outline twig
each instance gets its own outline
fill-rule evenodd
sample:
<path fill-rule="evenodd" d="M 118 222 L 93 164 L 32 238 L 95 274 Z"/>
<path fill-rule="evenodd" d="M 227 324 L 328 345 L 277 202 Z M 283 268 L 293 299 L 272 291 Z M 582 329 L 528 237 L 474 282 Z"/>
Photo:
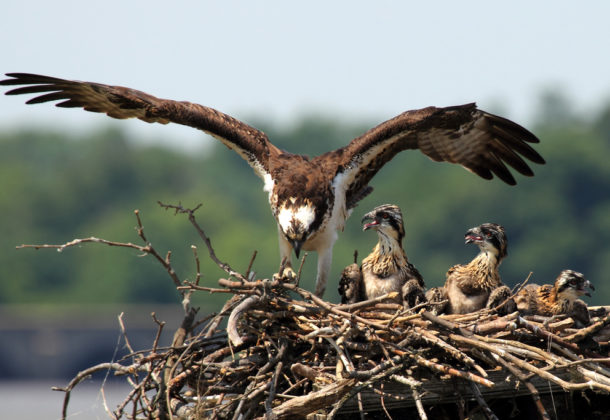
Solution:
<path fill-rule="evenodd" d="M 302 257 L 296 277 L 295 283 L 298 287 L 299 286 L 301 277 L 302 270 L 305 262 L 308 256 L 308 253 L 304 253 L 303 257 Z"/>
<path fill-rule="evenodd" d="M 507 352 L 494 346 L 484 343 L 480 340 L 471 339 L 454 335 L 452 334 L 451 338 L 457 341 L 461 341 L 476 346 L 483 348 L 489 352 L 493 353 L 520 368 L 536 374 L 540 377 L 555 383 L 566 390 L 581 390 L 593 388 L 597 388 L 610 393 L 610 387 L 602 384 L 591 381 L 584 383 L 575 383 L 567 382 L 553 375 L 548 372 L 522 360 Z"/>
<path fill-rule="evenodd" d="M 94 237 L 75 239 L 61 245 L 51 245 L 47 244 L 41 245 L 26 245 L 24 244 L 16 247 L 17 249 L 28 248 L 40 249 L 47 248 L 57 249 L 60 253 L 67 248 L 87 243 L 99 243 L 111 246 L 130 248 L 135 249 L 145 254 L 152 255 L 165 269 L 176 286 L 180 286 L 181 283 L 170 262 L 171 256 L 171 252 L 167 253 L 164 259 L 147 240 L 145 235 L 140 217 L 139 210 L 134 211 L 138 223 L 137 232 L 140 237 L 146 244 L 145 246 L 137 245 L 130 242 L 126 243 L 111 241 Z"/>
<path fill-rule="evenodd" d="M 577 343 L 591 336 L 610 324 L 610 314 L 607 314 L 605 317 L 589 326 L 579 330 L 575 333 L 571 335 L 564 338 L 567 342 Z"/>
<path fill-rule="evenodd" d="M 257 251 L 255 250 L 254 250 L 246 271 L 246 276 L 249 280 L 252 273 L 252 267 L 255 259 L 257 255 Z"/>
<path fill-rule="evenodd" d="M 443 340 L 431 334 L 422 328 L 418 327 L 414 327 L 414 331 L 420 334 L 421 337 L 428 342 L 442 349 L 448 353 L 456 359 L 475 369 L 481 376 L 486 377 L 488 376 L 484 369 L 476 363 L 473 359 L 456 348 Z"/>
<path fill-rule="evenodd" d="M 197 250 L 197 248 L 195 245 L 191 245 L 191 249 L 192 249 L 196 264 L 196 272 L 195 285 L 199 285 L 200 279 L 201 277 L 200 262 Z"/>
<path fill-rule="evenodd" d="M 233 293 L 233 294 L 238 292 L 244 294 L 250 295 L 259 293 L 255 290 L 242 290 L 244 289 L 238 291 L 234 289 L 230 288 L 229 289 L 225 288 L 215 288 L 197 285 L 188 281 L 184 281 L 182 286 L 177 287 L 178 290 L 196 290 L 203 291 L 211 293 Z"/>
<path fill-rule="evenodd" d="M 311 300 L 323 308 L 335 314 L 348 319 L 351 319 L 366 325 L 372 326 L 378 329 L 387 331 L 400 336 L 402 332 L 388 327 L 379 323 L 373 322 L 356 315 L 338 309 L 333 305 L 325 301 L 309 292 L 290 284 L 285 284 L 285 287 L 294 291 L 307 299 Z"/>
<path fill-rule="evenodd" d="M 64 401 L 62 411 L 62 420 L 67 419 L 67 409 L 69 402 L 71 392 L 75 386 L 85 379 L 86 379 L 94 373 L 105 370 L 111 370 L 117 372 L 117 373 L 128 374 L 134 371 L 148 371 L 144 367 L 136 365 L 124 366 L 118 363 L 101 363 L 79 372 L 69 383 L 66 387 L 62 388 L 58 387 L 53 387 L 52 390 L 65 392 Z"/>
<path fill-rule="evenodd" d="M 118 317 L 119 326 L 120 326 L 121 333 L 125 341 L 125 346 L 126 346 L 130 353 L 134 353 L 134 351 L 129 341 L 123 321 L 123 318 L 124 312 L 121 312 Z"/>
<path fill-rule="evenodd" d="M 165 326 L 165 322 L 164 321 L 160 321 L 156 318 L 156 314 L 152 311 L 151 316 L 153 320 L 158 326 L 157 332 L 154 340 L 151 352 L 152 354 L 156 353 L 160 337 L 164 326 Z M 133 354 L 133 350 L 129 350 L 132 352 Z"/>
<path fill-rule="evenodd" d="M 490 420 L 499 420 L 497 416 L 493 412 L 488 405 L 484 399 L 477 385 L 471 382 L 470 386 L 477 401 L 479 405 L 483 410 L 486 416 Z"/>
<path fill-rule="evenodd" d="M 524 327 L 526 328 L 535 334 L 547 340 L 551 340 L 556 342 L 569 349 L 578 353 L 582 352 L 576 344 L 568 342 L 560 337 L 541 328 L 527 321 L 520 316 L 516 318 L 516 322 L 519 327 Z"/>
<path fill-rule="evenodd" d="M 272 414 L 273 403 L 276 393 L 278 382 L 279 377 L 281 373 L 283 366 L 283 362 L 280 360 L 276 366 L 276 368 L 270 383 L 269 392 L 268 398 L 266 399 L 265 406 L 267 414 L 270 415 Z"/>
<path fill-rule="evenodd" d="M 429 311 L 422 311 L 420 315 L 425 319 L 434 323 L 452 332 L 459 333 L 463 335 L 468 336 L 472 335 L 471 332 L 452 322 L 450 320 L 444 319 L 433 314 Z"/>
<path fill-rule="evenodd" d="M 422 402 L 421 395 L 416 387 L 412 387 L 412 395 L 415 402 L 418 413 L 419 416 L 421 420 L 427 420 L 428 418 L 424 409 L 423 403 Z"/>
<path fill-rule="evenodd" d="M 496 353 L 492 353 L 492 355 L 497 362 L 510 372 L 518 379 L 525 384 L 528 389 L 538 411 L 542 419 L 547 420 L 552 420 L 543 405 L 538 391 L 534 386 L 527 378 L 518 368 L 501 357 Z"/>
<path fill-rule="evenodd" d="M 233 306 L 240 300 L 240 296 L 234 295 L 224 304 L 221 310 L 213 319 L 210 323 L 206 332 L 204 336 L 206 338 L 212 337 L 215 333 L 218 326 L 224 317 Z"/>
<path fill-rule="evenodd" d="M 242 313 L 246 311 L 255 305 L 259 303 L 260 299 L 259 296 L 253 295 L 245 299 L 238 305 L 234 308 L 229 317 L 227 327 L 227 332 L 230 342 L 235 346 L 239 346 L 243 344 L 243 340 L 237 330 L 237 320 L 241 317 Z"/>
<path fill-rule="evenodd" d="M 321 408 L 328 407 L 336 403 L 356 385 L 357 381 L 354 379 L 344 379 L 326 386 L 318 391 L 312 392 L 306 395 L 289 400 L 278 406 L 273 409 L 273 414 L 276 415 L 278 420 L 297 417 L 303 417 Z"/>
<path fill-rule="evenodd" d="M 236 271 L 232 269 L 228 263 L 223 262 L 218 259 L 213 248 L 210 240 L 205 233 L 196 220 L 195 216 L 195 212 L 200 208 L 202 204 L 200 204 L 193 209 L 188 209 L 178 205 L 165 204 L 159 201 L 158 204 L 165 209 L 173 209 L 176 214 L 186 214 L 189 220 L 196 230 L 201 238 L 207 246 L 210 258 L 217 264 L 219 268 L 226 272 L 231 276 L 235 277 L 241 280 L 246 280 L 246 278 Z"/>
<path fill-rule="evenodd" d="M 336 305 L 335 308 L 342 311 L 353 311 L 375 305 L 377 303 L 396 298 L 398 296 L 398 292 L 391 292 L 386 294 L 367 300 L 350 304 L 344 304 Z"/>
<path fill-rule="evenodd" d="M 413 357 L 418 364 L 426 367 L 434 371 L 452 376 L 461 378 L 473 382 L 480 384 L 489 388 L 493 387 L 495 384 L 491 381 L 479 376 L 469 372 L 465 372 L 454 368 L 436 363 L 428 360 L 418 355 L 413 355 Z"/>
<path fill-rule="evenodd" d="M 37 250 L 40 249 L 57 249 L 58 252 L 63 252 L 67 248 L 87 243 L 99 243 L 111 246 L 133 248 L 142 252 L 147 253 L 146 247 L 134 244 L 130 242 L 126 243 L 111 241 L 95 237 L 89 237 L 87 238 L 78 238 L 60 245 L 50 244 L 40 244 L 36 245 L 28 244 L 23 244 L 15 247 L 17 249 L 32 248 Z"/>

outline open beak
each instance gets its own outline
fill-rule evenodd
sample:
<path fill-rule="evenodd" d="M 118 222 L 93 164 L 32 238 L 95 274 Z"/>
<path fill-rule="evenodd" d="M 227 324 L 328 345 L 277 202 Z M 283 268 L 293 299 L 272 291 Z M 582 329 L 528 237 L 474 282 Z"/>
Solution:
<path fill-rule="evenodd" d="M 479 235 L 473 230 L 471 229 L 466 232 L 465 237 L 465 244 L 468 244 L 473 243 L 478 241 L 482 241 L 483 238 Z"/>
<path fill-rule="evenodd" d="M 363 231 L 365 231 L 379 225 L 379 222 L 374 217 L 371 213 L 366 213 L 360 222 L 364 224 L 363 227 Z M 367 223 L 363 223 L 368 220 L 371 222 Z"/>

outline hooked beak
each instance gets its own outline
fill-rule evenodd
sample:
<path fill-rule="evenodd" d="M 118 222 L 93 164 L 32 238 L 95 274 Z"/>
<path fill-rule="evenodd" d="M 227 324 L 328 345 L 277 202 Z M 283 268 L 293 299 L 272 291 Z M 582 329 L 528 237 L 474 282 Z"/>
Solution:
<path fill-rule="evenodd" d="M 473 229 L 469 230 L 468 230 L 465 235 L 465 244 L 469 244 L 474 242 L 481 241 L 482 239 L 482 237 L 476 233 Z"/>
<path fill-rule="evenodd" d="M 300 254 L 301 248 L 303 244 L 303 241 L 295 240 L 291 240 L 293 241 L 290 241 L 293 248 L 296 256 L 298 260 Z"/>
<path fill-rule="evenodd" d="M 588 280 L 587 280 L 584 285 L 584 288 L 589 288 L 594 291 L 595 289 L 592 283 Z M 586 291 L 584 294 L 587 296 L 591 297 L 591 296 L 590 292 Z"/>
<path fill-rule="evenodd" d="M 374 217 L 371 213 L 366 213 L 363 217 L 361 221 L 364 225 L 363 227 L 363 231 L 365 231 L 379 225 L 379 223 Z M 368 223 L 363 223 L 368 220 L 372 221 Z"/>

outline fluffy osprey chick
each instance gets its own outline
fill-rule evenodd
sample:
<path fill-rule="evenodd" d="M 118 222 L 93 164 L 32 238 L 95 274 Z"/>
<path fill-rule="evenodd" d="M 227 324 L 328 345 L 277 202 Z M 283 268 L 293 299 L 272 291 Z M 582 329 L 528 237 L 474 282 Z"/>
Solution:
<path fill-rule="evenodd" d="M 343 147 L 312 158 L 283 151 L 272 144 L 264 133 L 222 112 L 194 103 L 164 99 L 130 88 L 23 73 L 7 73 L 8 79 L 0 81 L 0 85 L 21 87 L 8 91 L 7 95 L 28 94 L 43 94 L 28 100 L 28 105 L 58 100 L 57 106 L 103 113 L 117 119 L 136 118 L 149 123 L 175 123 L 192 127 L 208 133 L 239 154 L 263 180 L 273 215 L 277 223 L 281 258 L 287 260 L 288 271 L 292 272 L 290 260 L 293 249 L 298 258 L 300 250 L 317 251 L 318 261 L 315 294 L 323 296 L 331 264 L 333 246 L 349 215 L 358 202 L 373 189 L 367 185 L 382 166 L 403 150 L 418 149 L 432 160 L 455 163 L 488 180 L 495 175 L 512 186 L 516 181 L 506 165 L 527 176 L 532 176 L 533 172 L 523 158 L 542 164 L 544 160 L 528 143 L 538 143 L 536 136 L 516 123 L 480 110 L 473 104 L 442 108 L 430 107 L 405 112 L 373 128 Z"/>
<path fill-rule="evenodd" d="M 589 280 L 585 279 L 584 274 L 571 270 L 563 270 L 556 279 L 554 285 L 546 284 L 541 286 L 536 284 L 528 284 L 516 295 L 515 300 L 518 310 L 525 315 L 530 314 L 535 314 L 545 316 L 550 316 L 564 314 L 571 316 L 577 321 L 585 325 L 589 324 L 589 317 L 588 310 L 585 303 L 578 299 L 582 295 L 591 296 L 587 289 L 595 290 Z"/>
<path fill-rule="evenodd" d="M 339 292 L 342 296 L 342 303 L 352 303 L 358 301 L 371 299 L 392 292 L 398 292 L 397 303 L 401 303 L 408 307 L 412 307 L 424 300 L 424 282 L 420 273 L 408 260 L 402 246 L 402 240 L 405 234 L 402 214 L 398 206 L 386 204 L 377 207 L 363 217 L 363 230 L 376 229 L 378 236 L 378 242 L 371 253 L 362 262 L 362 266 L 358 267 L 356 263 L 349 266 L 344 270 L 340 281 Z"/>
<path fill-rule="evenodd" d="M 496 223 L 486 223 L 465 232 L 465 244 L 474 243 L 479 247 L 480 252 L 468 265 L 455 265 L 448 270 L 444 287 L 431 289 L 425 295 L 430 302 L 448 301 L 445 305 L 439 304 L 432 306 L 435 312 L 443 312 L 451 314 L 463 314 L 473 312 L 486 307 L 492 308 L 498 305 L 510 297 L 510 289 L 502 283 L 498 268 L 502 260 L 507 254 L 507 240 L 504 228 Z M 514 304 L 511 299 L 502 309 L 503 312 L 513 312 Z"/>

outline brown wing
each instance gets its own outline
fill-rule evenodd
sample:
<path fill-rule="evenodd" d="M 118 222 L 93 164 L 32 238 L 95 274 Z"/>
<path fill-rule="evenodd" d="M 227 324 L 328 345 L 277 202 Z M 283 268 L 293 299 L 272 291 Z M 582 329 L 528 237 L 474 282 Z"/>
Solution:
<path fill-rule="evenodd" d="M 523 158 L 528 159 L 535 163 L 544 164 L 544 159 L 528 144 L 540 142 L 536 136 L 524 128 L 513 122 L 477 109 L 475 104 L 464 105 L 442 108 L 431 107 L 406 112 L 373 128 L 363 135 L 355 139 L 347 146 L 334 152 L 341 162 L 339 172 L 345 176 L 348 201 L 362 190 L 379 169 L 399 152 L 408 149 L 419 149 L 432 160 L 459 164 L 468 170 L 486 179 L 492 179 L 494 174 L 508 184 L 513 185 L 517 183 L 506 165 L 510 166 L 523 175 L 532 176 L 533 172 Z"/>
<path fill-rule="evenodd" d="M 341 304 L 348 304 L 355 303 L 362 300 L 362 274 L 359 266 L 356 262 L 346 267 L 342 272 L 338 287 L 338 291 L 341 298 Z"/>
<path fill-rule="evenodd" d="M 406 276 L 404 277 L 408 280 L 415 279 L 419 285 L 423 288 L 425 287 L 425 283 L 423 277 L 417 268 L 411 263 L 407 261 L 406 265 L 404 269 Z"/>
<path fill-rule="evenodd" d="M 104 113 L 113 118 L 121 119 L 137 118 L 146 122 L 167 124 L 171 122 L 199 129 L 215 137 L 235 151 L 250 164 L 261 178 L 269 172 L 268 158 L 270 151 L 279 152 L 277 148 L 270 143 L 264 133 L 219 111 L 193 103 L 161 99 L 137 90 L 119 86 L 113 86 L 96 83 L 67 80 L 45 76 L 23 73 L 7 73 L 8 79 L 0 81 L 1 86 L 26 85 L 9 91 L 6 95 L 31 94 L 45 93 L 26 102 L 28 105 L 52 101 L 61 101 L 55 106 L 68 108 L 79 107 L 88 111 Z"/>
<path fill-rule="evenodd" d="M 581 325 L 578 325 L 578 323 L 582 324 L 582 326 L 586 326 L 590 324 L 590 316 L 588 308 L 585 302 L 577 298 L 573 303 L 571 311 L 569 311 L 569 315 L 577 322 L 577 326 L 580 327 Z"/>
<path fill-rule="evenodd" d="M 540 286 L 534 283 L 527 285 L 519 291 L 519 293 L 515 296 L 515 300 L 517 307 L 517 309 L 525 314 L 533 314 L 537 313 L 538 290 Z"/>

